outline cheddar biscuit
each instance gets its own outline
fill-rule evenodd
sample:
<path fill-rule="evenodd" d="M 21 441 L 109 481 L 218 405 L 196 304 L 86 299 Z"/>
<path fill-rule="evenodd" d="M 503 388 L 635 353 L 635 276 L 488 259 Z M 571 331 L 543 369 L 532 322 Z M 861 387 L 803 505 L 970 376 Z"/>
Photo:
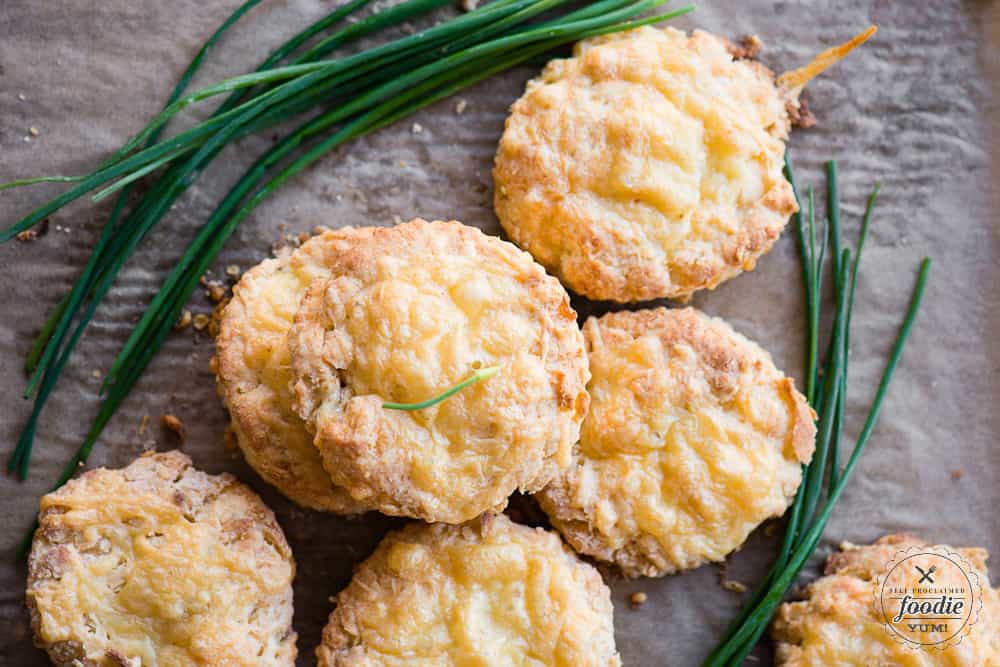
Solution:
<path fill-rule="evenodd" d="M 321 235 L 311 239 L 293 252 L 286 251 L 277 258 L 267 260 L 247 271 L 233 289 L 233 297 L 223 311 L 217 343 L 218 379 L 219 392 L 231 415 L 233 432 L 247 462 L 267 481 L 288 497 L 305 507 L 342 513 L 355 513 L 371 509 L 353 500 L 347 491 L 336 486 L 324 469 L 319 455 L 304 424 L 291 407 L 291 361 L 286 336 L 308 285 L 329 276 L 337 235 Z"/>
<path fill-rule="evenodd" d="M 573 58 L 551 61 L 511 109 L 497 153 L 494 172 L 496 214 L 507 233 L 573 291 L 592 299 L 632 302 L 664 297 L 685 300 L 696 290 L 710 288 L 754 266 L 757 259 L 771 248 L 798 205 L 781 169 L 790 122 L 788 107 L 797 108 L 797 95 L 776 85 L 774 74 L 756 62 L 732 59 L 730 43 L 707 33 L 645 28 L 586 40 L 576 45 Z"/>
<path fill-rule="evenodd" d="M 824 576 L 810 584 L 805 591 L 804 600 L 781 605 L 772 624 L 771 633 L 776 643 L 776 665 L 783 667 L 818 667 L 835 664 L 919 665 L 923 667 L 1000 667 L 1000 590 L 991 588 L 986 565 L 988 553 L 982 548 L 946 548 L 961 556 L 976 574 L 982 595 L 982 607 L 972 610 L 976 621 L 966 627 L 960 641 L 944 648 L 929 646 L 923 648 L 902 641 L 894 635 L 875 611 L 877 579 L 886 576 L 887 567 L 899 553 L 914 547 L 925 547 L 929 544 L 906 534 L 887 535 L 868 546 L 844 545 L 828 559 Z M 925 587 L 943 590 L 956 583 L 953 572 L 939 570 Z M 940 640 L 932 631 L 915 635 L 910 638 L 929 643 Z"/>
<path fill-rule="evenodd" d="M 386 537 L 371 557 L 359 566 L 349 586 L 339 594 L 317 651 L 319 667 L 433 667 L 532 665 L 552 667 L 613 667 L 621 664 L 615 645 L 610 592 L 595 568 L 577 559 L 554 533 L 515 524 L 503 515 L 488 514 L 464 525 L 411 525 Z"/>
<path fill-rule="evenodd" d="M 792 380 L 778 371 L 767 353 L 723 322 L 692 309 L 670 310 L 659 308 L 588 318 L 584 330 L 592 376 L 588 388 L 592 400 L 571 465 L 535 498 L 569 543 L 582 553 L 618 565 L 627 576 L 661 576 L 721 559 L 739 547 L 754 528 L 768 518 L 781 515 L 794 497 L 801 479 L 800 465 L 811 459 L 815 438 L 814 415 Z"/>
<path fill-rule="evenodd" d="M 46 650 L 56 665 L 68 667 L 147 665 L 293 666 L 296 655 L 296 635 L 292 628 L 292 582 L 295 570 L 292 554 L 272 513 L 251 490 L 228 475 L 213 476 L 195 470 L 187 456 L 174 452 L 144 455 L 123 470 L 93 469 L 41 499 L 40 523 L 31 548 L 26 598 L 37 644 Z"/>
<path fill-rule="evenodd" d="M 588 403 L 585 385 L 589 376 L 582 338 L 565 290 L 526 254 L 511 244 L 459 223 L 416 220 L 391 228 L 363 228 L 330 233 L 330 278 L 312 283 L 289 331 L 295 410 L 315 431 L 315 443 L 331 478 L 358 501 L 387 513 L 459 524 L 491 509 L 502 509 L 513 490 L 537 491 L 567 463 Z M 434 397 L 479 369 L 500 365 L 500 372 L 431 407 L 412 411 L 383 408 L 383 402 L 412 403 Z"/>

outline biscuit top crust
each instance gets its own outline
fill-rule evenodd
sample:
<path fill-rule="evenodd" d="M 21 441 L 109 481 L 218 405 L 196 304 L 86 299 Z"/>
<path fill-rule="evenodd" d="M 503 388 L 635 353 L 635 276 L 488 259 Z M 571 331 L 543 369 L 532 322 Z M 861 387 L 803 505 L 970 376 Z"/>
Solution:
<path fill-rule="evenodd" d="M 611 595 L 595 568 L 577 559 L 553 533 L 512 523 L 506 516 L 489 514 L 460 526 L 413 524 L 386 537 L 372 556 L 359 567 L 350 585 L 339 594 L 317 653 L 319 667 L 411 667 L 419 664 L 435 667 L 533 665 L 552 667 L 608 667 L 621 665 L 614 641 Z"/>
<path fill-rule="evenodd" d="M 771 626 L 771 633 L 776 642 L 776 665 L 783 667 L 825 667 L 829 665 L 910 665 L 922 667 L 1000 667 L 1000 589 L 991 588 L 986 563 L 989 554 L 982 548 L 946 548 L 963 556 L 978 576 L 983 595 L 983 604 L 977 621 L 958 644 L 942 649 L 930 648 L 922 650 L 894 639 L 874 610 L 876 578 L 884 575 L 888 564 L 902 551 L 915 546 L 928 546 L 928 543 L 907 534 L 893 534 L 881 538 L 871 545 L 863 546 L 845 544 L 826 561 L 825 576 L 807 586 L 804 601 L 782 604 Z M 932 642 L 935 638 L 928 634 L 925 639 Z"/>
<path fill-rule="evenodd" d="M 177 452 L 145 455 L 122 470 L 97 469 L 86 473 L 41 500 L 40 523 L 30 553 L 27 598 L 37 643 L 46 649 L 57 666 L 96 667 L 227 665 L 294 665 L 296 651 L 292 620 L 292 582 L 295 570 L 292 554 L 272 513 L 251 490 L 228 475 L 211 476 L 193 469 L 189 457 Z"/>
<path fill-rule="evenodd" d="M 706 33 L 646 28 L 586 40 L 576 45 L 573 58 L 551 61 L 510 110 L 494 168 L 496 212 L 506 232 L 573 291 L 593 299 L 633 302 L 665 297 L 685 300 L 696 290 L 710 288 L 754 266 L 757 258 L 769 250 L 797 207 L 792 190 L 782 173 L 784 144 L 790 126 L 786 105 L 770 71 L 755 62 L 734 60 L 728 42 Z"/>
<path fill-rule="evenodd" d="M 320 457 L 304 424 L 291 407 L 293 380 L 287 334 L 302 297 L 311 283 L 330 276 L 329 264 L 335 237 L 317 235 L 295 250 L 264 261 L 246 272 L 233 289 L 233 297 L 223 312 L 217 344 L 218 389 L 230 413 L 237 442 L 249 464 L 266 480 L 295 502 L 310 508 L 341 513 L 355 513 L 370 509 L 351 498 L 347 491 L 336 486 L 323 468 Z"/>
<path fill-rule="evenodd" d="M 543 508 L 571 544 L 582 552 L 619 565 L 627 576 L 657 576 L 720 560 L 741 545 L 750 532 L 765 519 L 782 514 L 801 483 L 800 465 L 810 460 L 814 447 L 813 413 L 791 379 L 778 372 L 768 354 L 722 321 L 689 308 L 677 310 L 658 308 L 589 318 L 583 327 L 593 376 L 588 388 L 592 401 L 571 466 L 538 496 Z"/>
<path fill-rule="evenodd" d="M 341 233 L 330 280 L 315 282 L 302 302 L 289 336 L 295 382 L 295 409 L 316 431 L 315 443 L 332 478 L 362 502 L 374 504 L 383 512 L 457 524 L 504 504 L 514 489 L 536 490 L 549 481 L 559 467 L 567 465 L 588 401 L 585 389 L 588 374 L 582 336 L 565 290 L 524 252 L 505 242 L 459 223 L 415 221 L 391 228 L 364 228 Z M 430 398 L 468 377 L 475 369 L 502 364 L 499 374 L 471 386 L 435 406 L 416 411 L 383 409 L 382 402 L 412 403 Z"/>

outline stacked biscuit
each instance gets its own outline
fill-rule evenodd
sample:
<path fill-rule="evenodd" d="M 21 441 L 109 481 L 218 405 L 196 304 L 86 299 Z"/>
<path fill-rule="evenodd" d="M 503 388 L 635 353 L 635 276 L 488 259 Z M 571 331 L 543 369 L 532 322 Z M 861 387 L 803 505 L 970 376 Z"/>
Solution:
<path fill-rule="evenodd" d="M 723 560 L 764 520 L 785 513 L 814 447 L 814 414 L 766 352 L 724 323 L 692 309 L 648 308 L 589 318 L 580 329 L 565 287 L 589 298 L 623 302 L 688 297 L 749 269 L 771 247 L 797 205 L 780 168 L 799 88 L 783 86 L 763 66 L 735 58 L 732 45 L 708 34 L 644 29 L 582 42 L 571 59 L 553 61 L 513 107 L 496 157 L 496 212 L 506 232 L 522 248 L 459 223 L 416 220 L 390 228 L 347 228 L 326 232 L 247 271 L 223 314 L 218 341 L 218 386 L 244 457 L 265 480 L 304 507 L 344 514 L 376 511 L 422 520 L 387 536 L 338 598 L 317 653 L 319 665 L 618 665 L 609 591 L 594 567 L 580 560 L 554 532 L 519 526 L 500 513 L 515 490 L 535 495 L 554 527 L 579 554 L 617 565 L 626 576 L 660 576 Z M 28 597 L 37 637 L 59 665 L 291 665 L 296 657 L 291 625 L 292 556 L 272 516 L 253 493 L 229 478 L 204 475 L 177 453 L 144 457 L 122 471 L 92 471 L 46 498 L 33 552 Z M 430 406 L 426 401 L 488 367 L 500 371 Z"/>

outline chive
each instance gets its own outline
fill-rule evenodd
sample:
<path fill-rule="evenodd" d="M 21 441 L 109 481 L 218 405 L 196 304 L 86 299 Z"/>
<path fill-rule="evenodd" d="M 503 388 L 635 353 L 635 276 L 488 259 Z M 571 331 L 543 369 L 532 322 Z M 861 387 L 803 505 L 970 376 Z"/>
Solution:
<path fill-rule="evenodd" d="M 114 207 L 111 218 L 73 291 L 61 300 L 47 320 L 26 359 L 25 368 L 32 376 L 25 394 L 26 398 L 30 396 L 39 377 L 35 372 L 39 366 L 45 367 L 61 343 L 78 305 L 89 290 L 90 279 L 102 257 L 102 252 L 108 241 L 126 202 L 127 193 L 123 193 Z M 208 39 L 182 74 L 170 96 L 168 104 L 180 97 L 201 66 L 208 52 L 237 21 L 262 0 L 247 0 L 232 13 Z M 26 477 L 38 417 L 46 399 L 37 401 L 8 465 L 9 470 L 17 469 L 22 480 Z M 47 378 L 46 398 L 61 371 L 64 362 L 53 375 L 46 372 Z M 149 140 L 155 141 L 160 132 L 156 132 Z M 80 335 L 74 335 L 73 340 L 77 340 Z M 53 345 L 52 335 L 56 337 Z"/>
<path fill-rule="evenodd" d="M 382 407 L 386 409 L 409 411 L 421 410 L 437 404 L 443 401 L 471 385 L 483 380 L 489 379 L 495 375 L 501 370 L 502 366 L 493 366 L 477 370 L 472 375 L 438 395 L 432 398 L 419 402 L 411 403 L 383 402 Z"/>
<path fill-rule="evenodd" d="M 94 284 L 107 274 L 116 275 L 123 262 L 116 262 L 106 255 L 113 234 L 120 231 L 116 227 L 126 202 L 127 192 L 120 196 L 85 270 L 69 295 L 62 300 L 47 321 L 26 360 L 26 367 L 32 376 L 24 396 L 29 397 L 44 374 L 43 388 L 7 468 L 20 470 L 22 478 L 26 475 L 36 424 L 40 411 L 57 379 L 64 364 L 59 364 L 57 372 L 48 374 L 47 368 L 63 341 L 73 318 L 77 313 L 86 295 L 99 301 L 110 287 L 110 282 L 98 293 L 93 293 Z M 183 74 L 168 101 L 168 106 L 181 96 L 209 50 L 232 24 L 260 0 L 250 0 L 237 9 L 209 39 Z M 365 3 L 356 1 L 336 10 L 285 44 L 272 54 L 259 69 L 268 67 L 287 55 L 315 33 L 318 26 L 326 26 L 342 18 Z M 165 197 L 136 233 L 135 244 L 141 239 L 152 225 L 167 211 L 182 189 L 166 186 L 161 181 L 147 196 Z M 402 20 L 413 15 L 416 10 L 428 7 L 438 0 L 412 0 L 404 4 L 409 8 L 405 13 L 396 12 L 393 16 L 394 20 Z M 129 246 L 129 237 L 118 233 L 110 251 L 112 255 Z M 220 112 L 238 102 L 239 92 L 235 94 L 220 107 Z M 155 142 L 163 128 L 159 127 L 149 138 L 150 145 Z M 151 207 L 144 205 L 132 212 L 136 214 L 147 213 Z M 137 217 L 131 214 L 122 225 L 130 227 Z M 83 330 L 73 336 L 68 349 L 72 349 Z M 97 266 L 103 266 L 100 276 L 93 276 Z M 81 326 L 86 326 L 92 314 L 83 318 Z"/>
<path fill-rule="evenodd" d="M 727 629 L 721 642 L 704 661 L 704 667 L 741 664 L 765 631 L 772 615 L 789 587 L 817 546 L 824 528 L 870 437 L 879 416 L 884 398 L 919 309 L 930 268 L 930 259 L 923 260 L 910 304 L 862 430 L 846 466 L 840 470 L 838 449 L 843 425 L 850 325 L 859 265 L 879 188 L 877 184 L 868 201 L 853 263 L 849 249 L 840 248 L 838 207 L 836 203 L 837 188 L 835 183 L 827 188 L 833 204 L 828 207 L 828 225 L 820 243 L 825 246 L 828 237 L 832 248 L 839 249 L 831 263 L 835 286 L 836 309 L 832 335 L 823 371 L 823 383 L 814 385 L 815 393 L 807 397 L 820 413 L 816 451 L 812 461 L 803 468 L 803 480 L 789 511 L 785 535 L 774 563 L 747 603 Z M 823 249 L 816 250 L 814 206 L 811 202 L 808 229 L 801 208 L 796 220 L 807 307 L 806 370 L 815 367 L 818 333 L 818 318 L 808 306 L 820 300 L 821 278 Z M 791 164 L 786 155 L 785 173 L 800 202 Z M 826 501 L 820 504 L 823 477 L 829 473 Z M 835 162 L 827 163 L 828 179 L 835 181 L 837 175 Z"/>
<path fill-rule="evenodd" d="M 36 405 L 11 463 L 25 473 L 38 414 L 97 305 L 138 243 L 226 144 L 245 133 L 285 121 L 287 113 L 300 112 L 333 96 L 341 101 L 333 110 L 310 121 L 252 167 L 204 227 L 152 303 L 115 362 L 102 387 L 103 400 L 97 419 L 66 473 L 71 475 L 77 463 L 84 462 L 103 428 L 171 328 L 177 313 L 196 287 L 197 282 L 237 224 L 279 185 L 337 145 L 383 126 L 480 79 L 570 41 L 656 22 L 688 12 L 690 7 L 650 19 L 631 20 L 640 13 L 662 4 L 664 0 L 633 2 L 606 0 L 536 26 L 515 27 L 520 23 L 566 0 L 501 0 L 414 35 L 337 60 L 315 61 L 337 47 L 372 31 L 444 4 L 446 0 L 409 0 L 328 37 L 283 68 L 268 69 L 290 55 L 320 30 L 307 29 L 270 56 L 255 74 L 237 77 L 184 96 L 181 89 L 164 111 L 114 156 L 68 191 L 32 213 L 5 233 L 26 227 L 79 196 L 112 181 L 94 196 L 101 199 L 165 165 L 166 170 L 124 220 L 117 224 L 118 205 L 93 257 L 94 268 L 77 282 L 70 300 L 57 306 L 56 327 L 47 327 L 40 340 L 52 335 L 41 354 L 32 354 L 35 376 L 30 386 L 39 388 Z M 154 142 L 164 123 L 180 108 L 225 92 L 232 92 L 212 118 L 164 141 Z M 341 122 L 348 123 L 279 172 L 267 184 L 250 194 L 268 170 L 311 138 Z M 71 335 L 68 328 L 86 296 L 91 301 Z M 345 7 L 358 8 L 366 2 L 356 0 Z M 128 155 L 144 139 L 148 146 Z M 486 41 L 506 29 L 508 36 Z"/>

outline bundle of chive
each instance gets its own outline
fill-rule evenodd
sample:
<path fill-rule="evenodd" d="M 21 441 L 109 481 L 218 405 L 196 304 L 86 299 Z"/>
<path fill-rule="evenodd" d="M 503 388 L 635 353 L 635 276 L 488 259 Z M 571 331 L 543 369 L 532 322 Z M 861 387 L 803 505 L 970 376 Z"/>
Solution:
<path fill-rule="evenodd" d="M 257 159 L 200 229 L 159 290 L 111 366 L 101 389 L 103 400 L 90 430 L 56 484 L 58 488 L 86 461 L 101 432 L 171 330 L 186 302 L 236 226 L 281 184 L 341 144 L 374 131 L 492 75 L 580 39 L 660 22 L 691 11 L 691 7 L 645 18 L 637 18 L 669 0 L 602 0 L 551 19 L 569 0 L 499 0 L 425 30 L 349 55 L 333 57 L 332 52 L 376 31 L 425 14 L 452 0 L 406 0 L 338 30 L 332 28 L 372 0 L 350 0 L 278 48 L 252 74 L 236 77 L 187 95 L 183 94 L 208 51 L 234 23 L 261 1 L 248 0 L 211 36 L 182 77 L 163 112 L 96 170 L 84 176 L 34 178 L 0 185 L 0 189 L 43 182 L 67 182 L 76 184 L 0 234 L 0 242 L 9 240 L 71 202 L 96 190 L 95 201 L 119 192 L 115 206 L 78 281 L 51 314 L 29 354 L 26 365 L 31 377 L 24 397 L 37 393 L 33 410 L 8 464 L 10 470 L 26 477 L 39 416 L 77 342 L 123 266 L 136 247 L 223 148 L 235 140 L 302 116 L 305 121 Z M 207 121 L 161 141 L 160 133 L 171 118 L 192 104 L 226 92 L 231 94 Z M 129 207 L 131 184 L 149 175 L 150 182 L 141 197 Z M 549 18 L 531 23 L 544 12 Z"/>
<path fill-rule="evenodd" d="M 842 248 L 836 163 L 827 162 L 827 223 L 818 249 L 814 194 L 811 186 L 807 191 L 807 205 L 803 207 L 790 162 L 786 159 L 786 174 L 800 204 L 800 211 L 795 216 L 807 304 L 806 377 L 806 397 L 818 415 L 816 448 L 812 461 L 803 467 L 803 481 L 788 513 L 786 531 L 776 560 L 737 618 L 732 622 L 723 639 L 703 663 L 703 667 L 739 666 L 758 642 L 784 595 L 816 548 L 833 509 L 851 476 L 878 420 L 882 403 L 919 308 L 930 267 L 930 259 L 922 260 L 912 297 L 863 427 L 845 465 L 840 466 L 840 449 L 845 403 L 851 315 L 861 256 L 880 187 L 876 185 L 867 203 L 854 256 L 848 248 Z M 831 252 L 831 268 L 835 308 L 834 319 L 823 367 L 818 364 L 819 331 L 824 262 L 828 246 Z M 819 505 L 826 480 L 826 502 Z"/>

